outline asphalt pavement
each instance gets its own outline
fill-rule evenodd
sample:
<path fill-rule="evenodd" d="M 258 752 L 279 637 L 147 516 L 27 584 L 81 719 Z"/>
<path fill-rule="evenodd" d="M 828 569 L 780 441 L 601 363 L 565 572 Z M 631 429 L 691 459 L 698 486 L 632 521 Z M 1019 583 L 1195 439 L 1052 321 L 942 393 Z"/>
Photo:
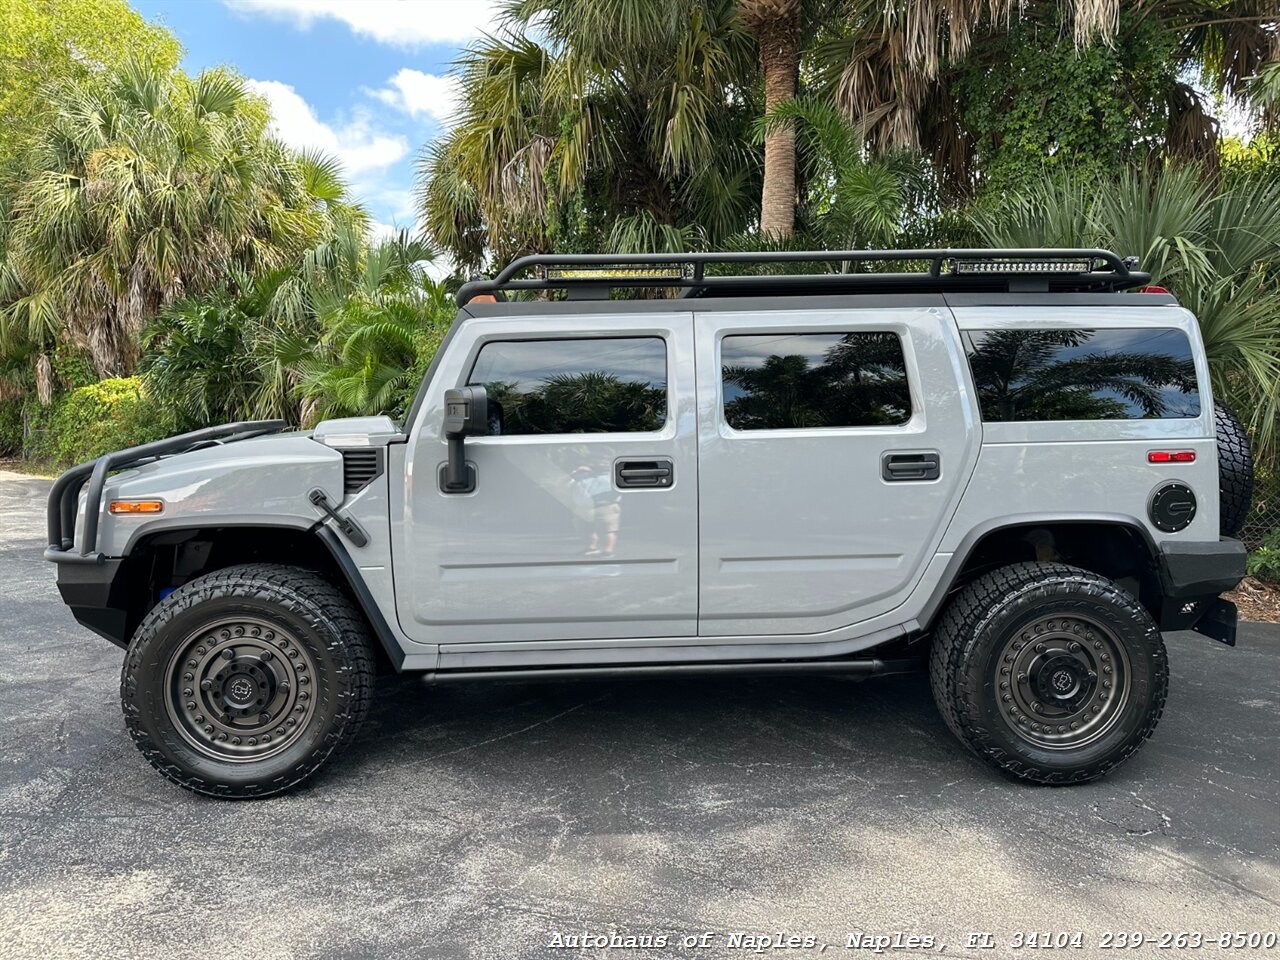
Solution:
<path fill-rule="evenodd" d="M 298 793 L 262 801 L 233 803 L 190 796 L 149 770 L 126 736 L 117 703 L 121 651 L 77 625 L 58 599 L 51 566 L 40 558 L 47 481 L 0 475 L 0 958 L 405 958 L 872 956 L 877 936 L 900 934 L 880 956 L 1202 956 L 1223 948 L 1104 950 L 1106 933 L 1217 937 L 1224 931 L 1280 933 L 1280 627 L 1246 624 L 1234 651 L 1192 633 L 1170 636 L 1171 694 L 1156 736 L 1135 759 L 1096 784 L 1056 789 L 1012 784 L 965 755 L 938 717 L 922 675 L 854 682 L 836 678 L 668 679 L 425 687 L 403 676 L 382 681 L 371 716 L 353 748 Z M 1014 950 L 1016 933 L 1083 935 L 1079 949 Z M 1280 958 L 1264 946 L 1231 954 Z M 797 946 L 764 946 L 789 936 Z"/>

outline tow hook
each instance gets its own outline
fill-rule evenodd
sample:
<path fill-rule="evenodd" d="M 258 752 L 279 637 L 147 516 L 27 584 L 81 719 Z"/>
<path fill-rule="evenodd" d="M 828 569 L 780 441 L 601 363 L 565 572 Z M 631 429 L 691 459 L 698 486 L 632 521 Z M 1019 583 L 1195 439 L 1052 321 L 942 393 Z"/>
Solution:
<path fill-rule="evenodd" d="M 332 520 L 342 534 L 356 547 L 363 547 L 368 544 L 369 538 L 366 532 L 353 518 L 340 514 L 331 503 L 324 491 L 319 488 L 315 488 L 307 495 L 310 502 L 321 510 L 328 518 Z"/>

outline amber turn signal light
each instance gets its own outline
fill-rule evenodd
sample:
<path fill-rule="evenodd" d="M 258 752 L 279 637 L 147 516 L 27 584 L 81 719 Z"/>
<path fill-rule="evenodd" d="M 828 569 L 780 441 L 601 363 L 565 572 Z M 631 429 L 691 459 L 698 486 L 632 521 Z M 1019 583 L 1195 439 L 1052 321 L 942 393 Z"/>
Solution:
<path fill-rule="evenodd" d="M 109 512 L 114 515 L 137 514 L 157 514 L 163 512 L 164 504 L 162 500 L 112 500 L 109 505 Z"/>

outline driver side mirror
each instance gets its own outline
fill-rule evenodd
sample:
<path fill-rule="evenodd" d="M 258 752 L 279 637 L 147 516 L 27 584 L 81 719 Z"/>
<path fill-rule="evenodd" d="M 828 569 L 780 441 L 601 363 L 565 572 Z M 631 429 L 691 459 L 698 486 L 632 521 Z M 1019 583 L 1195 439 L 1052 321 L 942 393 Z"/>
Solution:
<path fill-rule="evenodd" d="M 443 431 L 448 443 L 448 459 L 441 480 L 442 493 L 468 493 L 474 491 L 476 480 L 474 467 L 466 464 L 464 450 L 464 437 L 468 435 L 485 435 L 489 433 L 489 406 L 486 388 L 482 386 L 470 386 L 445 390 L 445 413 Z"/>
<path fill-rule="evenodd" d="M 482 386 L 470 386 L 445 390 L 445 404 L 444 435 L 449 438 L 471 435 L 486 435 L 489 431 L 488 406 L 487 389 Z"/>

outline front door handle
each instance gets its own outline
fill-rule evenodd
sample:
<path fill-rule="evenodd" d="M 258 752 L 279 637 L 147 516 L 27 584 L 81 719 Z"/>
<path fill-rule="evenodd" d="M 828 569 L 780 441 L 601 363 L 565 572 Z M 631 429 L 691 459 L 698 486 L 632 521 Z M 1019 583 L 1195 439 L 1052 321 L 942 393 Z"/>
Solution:
<path fill-rule="evenodd" d="M 887 481 L 926 481 L 935 480 L 940 477 L 940 455 L 936 452 L 926 452 L 924 453 L 898 454 L 885 454 L 882 459 L 882 478 Z"/>
<path fill-rule="evenodd" d="M 670 459 L 660 458 L 647 460 L 624 460 L 616 462 L 614 474 L 616 486 L 620 488 L 663 488 L 672 486 L 674 478 L 674 464 Z"/>

